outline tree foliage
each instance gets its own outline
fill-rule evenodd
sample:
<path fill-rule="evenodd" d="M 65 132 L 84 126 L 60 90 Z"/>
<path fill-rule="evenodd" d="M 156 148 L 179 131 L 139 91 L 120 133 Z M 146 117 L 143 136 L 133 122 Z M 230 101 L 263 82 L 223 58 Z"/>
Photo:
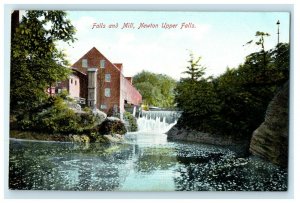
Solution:
<path fill-rule="evenodd" d="M 133 79 L 133 83 L 134 85 L 141 94 L 143 98 L 143 103 L 147 105 L 151 105 L 166 108 L 170 108 L 174 106 L 174 90 L 176 83 L 176 81 L 170 77 L 166 75 L 161 74 L 157 74 L 146 71 L 142 71 L 134 76 Z"/>
<path fill-rule="evenodd" d="M 182 115 L 178 122 L 178 127 L 188 127 L 207 132 L 221 134 L 229 136 L 236 136 L 239 138 L 249 138 L 254 130 L 260 125 L 264 118 L 265 112 L 269 103 L 276 93 L 289 79 L 289 44 L 284 44 L 280 43 L 273 49 L 266 51 L 255 52 L 247 56 L 244 63 L 235 69 L 227 69 L 225 73 L 215 78 L 203 78 L 196 82 L 191 83 L 191 77 L 181 79 L 176 88 L 176 92 L 175 101 L 179 109 L 183 111 Z"/>
<path fill-rule="evenodd" d="M 175 89 L 175 100 L 178 108 L 183 111 L 179 124 L 188 122 L 190 126 L 201 126 L 201 129 L 205 129 L 208 125 L 206 121 L 209 116 L 218 108 L 217 103 L 217 98 L 214 91 L 213 92 L 214 85 L 210 77 L 204 77 L 205 71 L 204 73 L 205 68 L 199 64 L 201 58 L 194 60 L 194 55 L 190 54 L 191 59 L 188 61 L 189 65 L 187 68 L 189 70 L 184 72 L 189 77 L 185 78 L 181 78 Z"/>
<path fill-rule="evenodd" d="M 23 16 L 21 21 L 13 34 L 11 42 L 11 90 L 10 94 L 11 98 L 11 110 L 15 112 L 21 111 L 26 111 L 46 98 L 47 98 L 46 90 L 56 81 L 66 79 L 70 72 L 66 67 L 68 63 L 63 52 L 57 49 L 55 43 L 59 40 L 67 42 L 72 42 L 76 39 L 73 36 L 75 32 L 75 28 L 66 17 L 66 13 L 63 11 L 27 11 L 25 16 Z"/>
<path fill-rule="evenodd" d="M 186 67 L 187 69 L 188 70 L 183 73 L 185 73 L 190 77 L 191 81 L 197 81 L 203 77 L 205 73 L 205 67 L 199 64 L 201 57 L 199 57 L 196 59 L 194 59 L 194 56 L 191 52 L 190 55 L 190 60 L 188 61 L 190 65 L 191 66 Z"/>

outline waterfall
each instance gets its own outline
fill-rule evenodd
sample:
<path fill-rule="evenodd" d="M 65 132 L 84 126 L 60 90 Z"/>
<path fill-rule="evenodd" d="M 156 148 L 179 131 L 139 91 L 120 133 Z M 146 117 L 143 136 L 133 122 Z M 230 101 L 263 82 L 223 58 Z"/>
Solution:
<path fill-rule="evenodd" d="M 148 132 L 153 133 L 151 132 L 160 133 L 165 133 L 171 129 L 177 122 L 178 119 L 180 115 L 180 113 L 176 111 L 142 111 L 140 117 L 137 119 L 138 129 L 139 132 Z"/>

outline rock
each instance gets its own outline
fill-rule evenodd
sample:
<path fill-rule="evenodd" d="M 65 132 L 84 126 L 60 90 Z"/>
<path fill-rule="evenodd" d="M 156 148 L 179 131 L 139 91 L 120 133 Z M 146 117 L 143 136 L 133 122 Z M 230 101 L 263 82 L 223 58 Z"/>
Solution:
<path fill-rule="evenodd" d="M 168 140 L 188 141 L 201 143 L 204 144 L 209 144 L 221 146 L 225 146 L 236 152 L 239 156 L 245 156 L 248 154 L 249 142 L 250 141 L 244 140 L 234 140 L 230 137 L 228 137 L 220 135 L 214 135 L 207 133 L 202 132 L 191 129 L 180 128 L 175 125 L 166 133 L 167 135 Z"/>
<path fill-rule="evenodd" d="M 73 110 L 73 111 L 77 113 L 82 111 L 81 106 L 75 102 L 67 101 L 65 101 L 69 108 Z"/>
<path fill-rule="evenodd" d="M 122 121 L 118 118 L 116 117 L 107 117 L 107 120 L 112 121 Z"/>
<path fill-rule="evenodd" d="M 125 125 L 120 119 L 111 117 L 107 117 L 105 121 L 99 125 L 99 131 L 98 129 L 99 134 L 104 135 L 108 135 L 106 134 L 113 135 L 118 134 L 123 135 L 127 132 L 125 126 Z"/>
<path fill-rule="evenodd" d="M 109 140 L 109 142 L 113 143 L 118 142 L 122 142 L 123 141 L 123 137 L 121 135 L 117 134 L 115 135 L 104 135 L 105 138 Z"/>
<path fill-rule="evenodd" d="M 69 135 L 69 136 L 73 142 L 78 142 L 89 143 L 90 142 L 90 138 L 88 136 L 84 135 Z"/>
<path fill-rule="evenodd" d="M 203 143 L 208 144 L 227 145 L 227 141 L 226 140 L 214 139 L 217 137 L 213 136 L 212 136 L 208 133 L 199 132 L 194 130 L 181 128 L 182 129 L 177 128 L 176 125 L 170 129 L 167 133 L 169 141 L 170 140 L 175 140 L 190 141 Z"/>
<path fill-rule="evenodd" d="M 278 92 L 270 103 L 267 109 L 264 122 L 254 131 L 252 137 L 250 145 L 250 152 L 253 154 L 268 160 L 275 164 L 286 167 L 288 163 L 288 120 L 289 116 L 288 112 L 289 94 L 289 87 L 287 82 L 282 89 Z"/>
<path fill-rule="evenodd" d="M 95 107 L 92 111 L 92 112 L 96 119 L 95 118 L 96 125 L 100 125 L 103 121 L 104 122 L 107 117 L 107 114 L 103 112 L 96 108 Z"/>

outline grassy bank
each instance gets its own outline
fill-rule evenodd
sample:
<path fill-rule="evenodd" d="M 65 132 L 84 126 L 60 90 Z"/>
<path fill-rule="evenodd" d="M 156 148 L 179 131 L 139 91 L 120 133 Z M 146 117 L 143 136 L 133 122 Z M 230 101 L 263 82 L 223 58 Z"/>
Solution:
<path fill-rule="evenodd" d="M 33 140 L 48 141 L 69 142 L 76 142 L 87 143 L 91 142 L 104 143 L 111 143 L 120 142 L 124 139 L 120 136 L 116 135 L 111 135 L 97 136 L 97 138 L 85 135 L 71 135 L 54 134 L 40 133 L 29 131 L 10 130 L 10 138 L 20 139 Z"/>

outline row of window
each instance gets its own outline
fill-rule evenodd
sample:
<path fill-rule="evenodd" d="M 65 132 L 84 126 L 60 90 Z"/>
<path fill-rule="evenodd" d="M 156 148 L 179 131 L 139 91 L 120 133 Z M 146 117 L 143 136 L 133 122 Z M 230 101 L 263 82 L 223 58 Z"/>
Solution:
<path fill-rule="evenodd" d="M 82 59 L 82 67 L 87 68 L 88 68 L 88 60 L 86 59 Z M 105 60 L 100 60 L 100 68 L 105 68 L 106 62 Z"/>
<path fill-rule="evenodd" d="M 71 79 L 71 84 L 73 84 L 73 79 Z M 77 81 L 75 79 L 75 85 L 77 85 Z"/>
<path fill-rule="evenodd" d="M 111 89 L 109 88 L 105 88 L 105 94 L 104 92 L 105 96 L 106 97 L 110 97 L 111 95 Z"/>
<path fill-rule="evenodd" d="M 111 74 L 105 74 L 105 82 L 111 82 Z M 70 79 L 71 84 L 73 84 L 73 80 L 71 77 L 71 81 Z M 77 81 L 75 80 L 74 79 L 75 85 L 77 85 Z"/>
<path fill-rule="evenodd" d="M 101 104 L 100 107 L 100 109 L 107 109 L 107 105 L 105 104 Z M 118 112 L 118 105 L 115 104 L 113 107 L 113 110 L 116 112 Z"/>
<path fill-rule="evenodd" d="M 111 74 L 105 74 L 105 82 L 111 82 Z"/>
<path fill-rule="evenodd" d="M 111 89 L 109 88 L 105 88 L 105 97 L 110 97 L 111 95 Z M 73 79 L 71 79 L 71 84 L 73 84 Z M 75 85 L 77 85 L 77 81 L 75 79 Z M 110 77 L 109 78 L 109 81 L 106 80 L 106 82 L 110 82 Z M 109 75 L 108 73 L 109 77 L 110 75 L 110 73 Z"/>

